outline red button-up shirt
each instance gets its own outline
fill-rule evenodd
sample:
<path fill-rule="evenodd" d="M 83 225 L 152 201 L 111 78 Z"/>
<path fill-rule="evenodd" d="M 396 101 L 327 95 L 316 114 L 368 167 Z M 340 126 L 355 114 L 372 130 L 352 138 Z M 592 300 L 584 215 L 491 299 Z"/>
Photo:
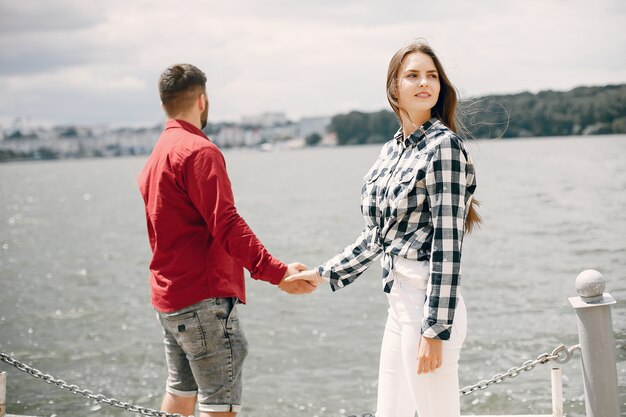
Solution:
<path fill-rule="evenodd" d="M 207 298 L 235 297 L 245 303 L 245 287 L 243 267 L 249 270 L 252 277 L 278 285 L 286 272 L 287 266 L 271 256 L 236 210 L 223 156 L 219 149 L 195 126 L 182 120 L 168 120 L 164 129 L 137 181 L 144 200 L 149 240 L 153 255 L 150 265 L 151 277 L 151 300 L 156 309 L 163 312 L 175 311 Z"/>

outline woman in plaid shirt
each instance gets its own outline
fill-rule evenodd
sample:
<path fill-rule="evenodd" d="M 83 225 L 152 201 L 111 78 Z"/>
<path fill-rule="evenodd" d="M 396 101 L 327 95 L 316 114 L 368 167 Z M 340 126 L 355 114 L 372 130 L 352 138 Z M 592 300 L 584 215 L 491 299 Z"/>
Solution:
<path fill-rule="evenodd" d="M 357 240 L 331 259 L 315 269 L 294 275 L 287 280 L 301 279 L 316 282 L 327 279 L 333 291 L 350 284 L 380 256 L 383 270 L 383 287 L 389 300 L 388 317 L 382 344 L 379 373 L 377 417 L 413 417 L 416 410 L 420 417 L 451 417 L 460 415 L 458 371 L 458 359 L 466 332 L 466 310 L 460 290 L 462 241 L 465 233 L 481 220 L 473 209 L 477 203 L 473 196 L 476 186 L 473 164 L 462 138 L 456 134 L 455 114 L 457 102 L 457 91 L 448 79 L 438 59 L 428 44 L 419 40 L 402 48 L 391 58 L 387 78 L 387 98 L 402 125 L 392 139 L 384 145 L 377 160 L 364 178 L 361 207 L 366 226 Z"/>

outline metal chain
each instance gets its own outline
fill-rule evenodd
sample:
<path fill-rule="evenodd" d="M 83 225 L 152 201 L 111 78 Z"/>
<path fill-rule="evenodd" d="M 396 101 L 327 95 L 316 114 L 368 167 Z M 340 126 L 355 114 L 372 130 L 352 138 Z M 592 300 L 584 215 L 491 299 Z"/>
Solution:
<path fill-rule="evenodd" d="M 49 374 L 45 374 L 19 361 L 12 358 L 8 355 L 0 352 L 0 360 L 12 366 L 21 371 L 26 373 L 47 383 L 55 385 L 72 393 L 81 395 L 86 398 L 105 404 L 124 409 L 128 411 L 154 417 L 184 417 L 180 414 L 173 414 L 131 404 L 127 402 L 123 402 L 113 398 L 108 398 L 101 394 L 94 394 L 91 390 L 83 389 L 76 385 L 71 385 L 62 380 L 55 378 Z"/>
<path fill-rule="evenodd" d="M 101 394 L 95 394 L 91 391 L 81 388 L 76 385 L 69 385 L 64 381 L 53 377 L 12 358 L 8 355 L 0 352 L 0 360 L 36 378 L 38 378 L 49 384 L 53 384 L 62 389 L 68 390 L 72 393 L 81 395 L 86 398 L 94 400 L 100 403 L 106 404 L 133 412 L 155 417 L 184 417 L 179 414 L 173 414 L 143 407 L 120 401 L 113 398 L 108 398 Z M 538 364 L 545 364 L 552 360 L 560 364 L 565 364 L 571 359 L 573 352 L 580 349 L 579 345 L 575 345 L 568 348 L 562 344 L 553 350 L 551 354 L 545 353 L 541 354 L 534 360 L 529 360 L 525 362 L 519 367 L 514 367 L 503 373 L 497 374 L 488 380 L 482 380 L 475 384 L 463 388 L 458 392 L 461 396 L 470 394 L 478 390 L 483 390 L 494 384 L 502 383 L 507 378 L 516 378 L 521 372 L 533 370 Z M 366 413 L 363 417 L 368 416 Z"/>
<path fill-rule="evenodd" d="M 545 364 L 552 360 L 560 364 L 565 364 L 571 359 L 573 352 L 580 349 L 579 345 L 575 345 L 568 348 L 562 344 L 553 350 L 551 354 L 545 353 L 541 354 L 534 360 L 529 360 L 525 362 L 519 367 L 514 367 L 503 373 L 497 374 L 488 380 L 482 380 L 473 385 L 462 388 L 459 392 L 459 396 L 467 395 L 478 390 L 483 390 L 494 384 L 502 383 L 507 378 L 514 378 L 524 371 L 530 371 L 535 368 L 538 364 Z"/>

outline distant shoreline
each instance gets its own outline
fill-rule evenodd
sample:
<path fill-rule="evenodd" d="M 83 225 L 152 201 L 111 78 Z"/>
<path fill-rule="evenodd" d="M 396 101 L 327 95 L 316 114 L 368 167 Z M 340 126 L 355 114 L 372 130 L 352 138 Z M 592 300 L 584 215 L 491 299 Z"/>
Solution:
<path fill-rule="evenodd" d="M 626 84 L 590 87 L 578 87 L 566 92 L 548 90 L 535 93 L 528 92 L 506 95 L 492 95 L 469 99 L 460 103 L 457 117 L 459 124 L 465 127 L 463 136 L 482 139 L 500 138 L 505 139 L 604 135 L 626 133 Z M 283 113 L 266 113 L 253 117 L 245 118 L 244 123 L 210 123 L 203 131 L 222 149 L 240 147 L 268 150 L 287 148 L 294 149 L 316 146 L 339 146 L 384 143 L 399 129 L 395 113 L 385 110 L 375 112 L 354 111 L 329 117 L 308 117 L 295 122 L 287 120 Z M 0 162 L 108 157 L 149 154 L 162 129 L 162 124 L 140 128 L 96 128 L 80 126 L 59 126 L 48 128 L 29 126 L 18 121 L 15 126 L 0 132 Z"/>
<path fill-rule="evenodd" d="M 88 155 L 76 157 L 28 157 L 11 159 L 4 156 L 0 149 L 0 164 L 4 163 L 41 162 L 76 160 L 86 161 L 89 160 L 104 160 L 112 158 L 137 157 L 147 157 L 148 154 L 132 154 L 110 155 Z M 527 140 L 570 140 L 580 138 L 591 139 L 594 137 L 608 137 L 612 136 L 621 137 L 626 137 L 625 133 L 617 134 L 570 135 L 529 137 L 484 138 L 471 138 L 468 140 L 475 140 L 479 142 L 492 141 L 502 141 L 511 142 Z M 342 148 L 368 146 L 380 146 L 380 144 L 374 143 L 366 143 L 362 144 L 356 144 L 310 147 L 303 147 L 293 148 L 285 146 L 278 146 L 268 152 L 291 152 L 327 148 L 333 147 L 338 148 Z M 269 151 L 250 147 L 233 147 L 223 149 L 224 152 L 267 152 Z"/>

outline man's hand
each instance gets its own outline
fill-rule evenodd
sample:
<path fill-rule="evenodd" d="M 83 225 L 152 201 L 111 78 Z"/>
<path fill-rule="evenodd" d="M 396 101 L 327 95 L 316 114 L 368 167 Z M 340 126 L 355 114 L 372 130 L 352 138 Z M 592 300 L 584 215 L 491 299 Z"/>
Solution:
<path fill-rule="evenodd" d="M 287 277 L 288 277 L 301 271 L 305 271 L 307 267 L 300 263 L 296 262 L 288 265 L 286 273 L 278 287 L 282 290 L 290 294 L 307 294 L 313 292 L 317 287 L 317 283 L 313 283 L 306 281 L 299 280 L 293 281 L 287 281 Z"/>
<path fill-rule="evenodd" d="M 286 282 L 296 282 L 300 280 L 305 282 L 309 282 L 317 286 L 319 284 L 323 281 L 319 274 L 317 270 L 300 270 L 299 272 L 292 275 L 285 279 Z"/>
<path fill-rule="evenodd" d="M 417 359 L 418 359 L 417 370 L 417 374 L 423 374 L 434 371 L 442 365 L 442 340 L 430 338 L 426 338 L 422 336 L 419 345 Z"/>

